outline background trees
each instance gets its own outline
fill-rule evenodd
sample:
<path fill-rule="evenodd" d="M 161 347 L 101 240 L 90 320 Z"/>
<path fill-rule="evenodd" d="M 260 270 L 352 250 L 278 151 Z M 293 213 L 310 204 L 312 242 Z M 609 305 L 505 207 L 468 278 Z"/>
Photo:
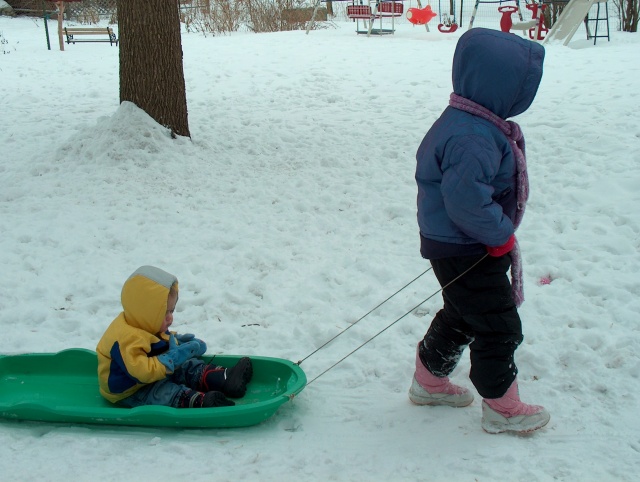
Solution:
<path fill-rule="evenodd" d="M 637 32 L 639 18 L 640 4 L 640 0 L 614 0 L 620 14 L 621 30 L 629 32 Z"/>

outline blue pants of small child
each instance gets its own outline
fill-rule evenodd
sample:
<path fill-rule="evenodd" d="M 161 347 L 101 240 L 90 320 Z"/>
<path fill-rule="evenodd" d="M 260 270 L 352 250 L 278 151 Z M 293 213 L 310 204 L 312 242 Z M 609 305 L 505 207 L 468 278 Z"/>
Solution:
<path fill-rule="evenodd" d="M 148 385 L 140 389 L 135 393 L 119 402 L 122 405 L 131 408 L 146 405 L 161 405 L 177 408 L 182 395 L 189 390 L 198 390 L 204 369 L 206 365 L 203 361 L 196 359 L 190 359 L 175 370 L 173 374 L 164 379 Z"/>

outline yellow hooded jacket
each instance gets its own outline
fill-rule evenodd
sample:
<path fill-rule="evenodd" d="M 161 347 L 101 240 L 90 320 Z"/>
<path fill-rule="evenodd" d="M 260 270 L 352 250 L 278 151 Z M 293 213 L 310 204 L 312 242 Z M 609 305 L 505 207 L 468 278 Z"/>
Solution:
<path fill-rule="evenodd" d="M 169 349 L 169 333 L 159 333 L 166 315 L 168 298 L 171 286 L 175 285 L 176 292 L 178 287 L 176 277 L 158 268 L 150 266 L 143 266 L 136 270 L 123 285 L 121 296 L 123 311 L 110 324 L 97 346 L 99 384 L 101 396 L 114 403 L 131 395 L 145 385 L 164 379 L 168 375 L 166 367 L 156 357 Z"/>

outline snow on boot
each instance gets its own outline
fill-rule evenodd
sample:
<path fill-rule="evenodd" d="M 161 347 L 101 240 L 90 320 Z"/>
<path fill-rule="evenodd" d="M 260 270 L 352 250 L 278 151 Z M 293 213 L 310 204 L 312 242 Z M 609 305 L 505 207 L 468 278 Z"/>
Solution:
<path fill-rule="evenodd" d="M 253 375 L 253 370 L 251 360 L 247 357 L 242 357 L 234 367 L 227 368 L 224 373 L 225 379 L 221 389 L 227 397 L 238 398 L 245 396 L 247 385 L 250 381 Z"/>
<path fill-rule="evenodd" d="M 513 432 L 524 433 L 533 431 L 545 426 L 550 421 L 550 416 L 544 407 L 535 405 L 529 405 L 522 402 L 519 397 L 517 380 L 515 380 L 505 394 L 501 398 L 493 399 L 484 399 L 482 405 L 482 427 L 486 432 L 494 434 L 508 431 Z"/>
<path fill-rule="evenodd" d="M 417 353 L 416 356 L 416 368 L 411 386 L 409 390 L 409 398 L 414 404 L 421 405 L 444 405 L 456 407 L 462 407 L 470 405 L 473 400 L 473 396 L 469 390 L 465 388 L 451 383 L 448 377 L 437 377 L 430 372 L 422 363 Z"/>

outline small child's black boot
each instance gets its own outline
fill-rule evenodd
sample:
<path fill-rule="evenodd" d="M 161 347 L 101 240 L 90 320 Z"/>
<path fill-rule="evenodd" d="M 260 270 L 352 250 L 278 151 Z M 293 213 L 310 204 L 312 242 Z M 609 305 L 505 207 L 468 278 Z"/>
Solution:
<path fill-rule="evenodd" d="M 251 360 L 247 357 L 242 357 L 235 366 L 225 370 L 225 379 L 222 390 L 226 396 L 237 398 L 243 397 L 246 392 L 247 385 L 253 377 L 253 369 Z"/>
<path fill-rule="evenodd" d="M 218 391 L 211 391 L 205 394 L 204 394 L 202 406 L 203 408 L 212 407 L 218 407 L 233 406 L 236 404 L 231 400 L 227 399 L 223 393 Z"/>
<path fill-rule="evenodd" d="M 212 365 L 207 365 L 203 372 L 200 385 L 200 389 L 206 392 L 211 391 L 222 391 L 226 396 L 234 398 L 240 398 L 244 396 L 246 392 L 246 388 L 252 377 L 253 371 L 251 360 L 247 357 L 242 357 L 235 366 L 228 368 Z"/>
<path fill-rule="evenodd" d="M 185 390 L 180 396 L 178 403 L 178 408 L 201 408 L 203 403 L 205 393 L 193 390 Z"/>
<path fill-rule="evenodd" d="M 206 365 L 203 371 L 200 384 L 199 389 L 205 392 L 214 391 L 222 391 L 226 378 L 226 370 L 224 367 L 213 365 Z"/>
<path fill-rule="evenodd" d="M 210 391 L 206 393 L 203 393 L 199 391 L 191 390 L 186 390 L 180 397 L 178 408 L 206 408 L 213 407 L 232 406 L 236 404 L 232 401 L 227 399 L 223 393 L 218 391 Z"/>

